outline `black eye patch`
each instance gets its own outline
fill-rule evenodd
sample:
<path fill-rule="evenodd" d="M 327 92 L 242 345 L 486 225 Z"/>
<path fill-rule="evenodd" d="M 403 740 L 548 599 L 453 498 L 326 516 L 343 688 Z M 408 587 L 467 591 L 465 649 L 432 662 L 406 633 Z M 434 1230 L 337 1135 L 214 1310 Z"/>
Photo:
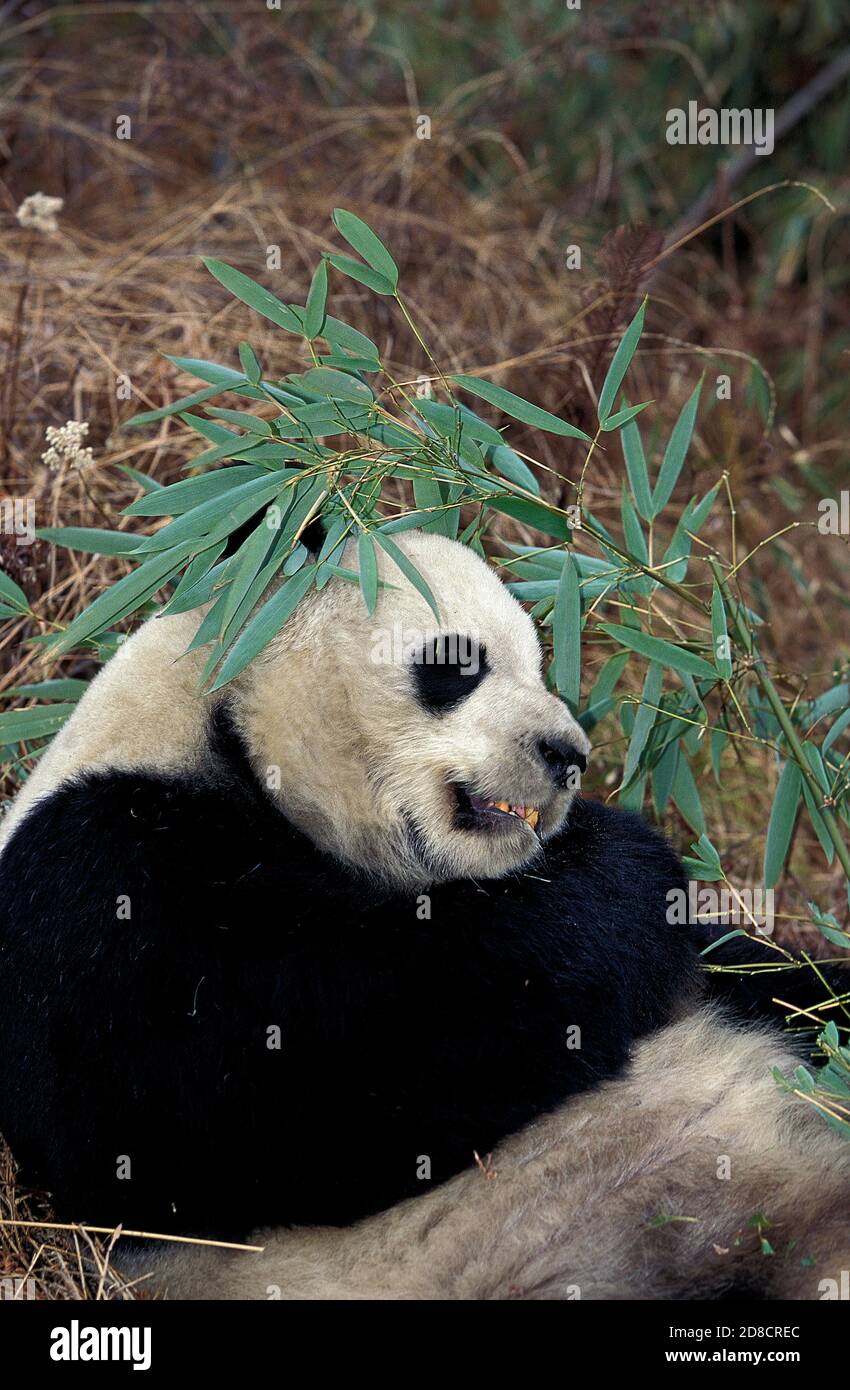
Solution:
<path fill-rule="evenodd" d="M 416 653 L 411 664 L 411 670 L 418 698 L 423 706 L 434 713 L 441 713 L 457 705 L 474 691 L 489 672 L 485 648 L 464 634 L 448 634 L 434 638 Z"/>

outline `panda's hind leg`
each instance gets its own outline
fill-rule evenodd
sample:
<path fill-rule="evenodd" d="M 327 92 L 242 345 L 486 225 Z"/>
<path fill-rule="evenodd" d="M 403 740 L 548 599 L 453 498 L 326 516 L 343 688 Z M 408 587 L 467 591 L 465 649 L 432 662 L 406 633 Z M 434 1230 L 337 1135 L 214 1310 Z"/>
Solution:
<path fill-rule="evenodd" d="M 638 1046 L 629 1073 L 569 1102 L 502 1143 L 484 1167 L 474 1165 L 438 1189 L 344 1230 L 296 1230 L 259 1234 L 262 1253 L 234 1253 L 182 1247 L 146 1255 L 156 1283 L 177 1298 L 617 1299 L 825 1298 L 850 1264 L 850 1143 L 829 1127 L 813 1107 L 779 1088 L 772 1067 L 790 1071 L 798 1063 L 774 1030 L 741 1031 L 706 1010 L 661 1031 Z"/>

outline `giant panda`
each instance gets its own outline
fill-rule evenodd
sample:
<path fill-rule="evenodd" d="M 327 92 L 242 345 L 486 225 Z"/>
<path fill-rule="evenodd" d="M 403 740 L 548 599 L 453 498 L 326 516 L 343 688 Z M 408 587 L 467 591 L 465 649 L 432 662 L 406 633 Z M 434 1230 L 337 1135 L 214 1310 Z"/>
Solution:
<path fill-rule="evenodd" d="M 544 683 L 534 625 L 487 564 L 467 548 L 430 532 L 410 532 L 398 540 L 437 600 L 438 624 L 418 590 L 385 559 L 378 608 L 368 617 L 357 587 L 339 576 L 301 603 L 280 634 L 231 685 L 210 696 L 199 691 L 205 653 L 189 650 L 199 614 L 152 618 L 127 640 L 93 683 L 3 819 L 0 846 L 0 1126 L 28 1183 L 48 1188 L 63 1219 L 242 1241 L 257 1227 L 280 1227 L 257 1267 L 171 1258 L 158 1274 L 177 1297 L 202 1289 L 251 1297 L 278 1283 L 292 1296 L 558 1296 L 589 1278 L 578 1246 L 600 1263 L 599 1296 L 614 1296 L 633 1266 L 615 1276 L 603 1252 L 623 1249 L 625 1217 L 656 1201 L 709 1204 L 718 1233 L 742 1217 L 754 1179 L 718 1188 L 705 1167 L 705 1140 L 768 1182 L 773 1140 L 800 1183 L 802 1151 L 821 1193 L 850 1183 L 850 1147 L 776 1090 L 768 1063 L 793 1064 L 782 1038 L 704 1003 L 695 934 L 668 918 L 669 893 L 685 885 L 676 855 L 642 820 L 575 794 L 590 748 L 582 729 Z M 699 1281 L 688 1232 L 663 1279 Z M 758 1278 L 736 1258 L 706 1288 Z M 822 1223 L 813 1215 L 806 1234 L 823 1245 Z M 638 1244 L 633 1269 L 650 1267 Z"/>

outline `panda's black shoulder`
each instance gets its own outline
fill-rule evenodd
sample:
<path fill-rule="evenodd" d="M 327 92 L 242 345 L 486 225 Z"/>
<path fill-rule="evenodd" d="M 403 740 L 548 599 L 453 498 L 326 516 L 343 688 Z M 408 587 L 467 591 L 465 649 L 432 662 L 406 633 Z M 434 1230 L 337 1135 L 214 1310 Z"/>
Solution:
<path fill-rule="evenodd" d="M 605 969 L 605 961 L 618 982 L 619 1009 L 636 1035 L 670 1017 L 685 1001 L 696 997 L 700 987 L 700 972 L 694 936 L 681 911 L 671 912 L 671 905 L 688 886 L 681 860 L 664 837 L 640 816 L 590 799 L 576 798 L 564 828 L 547 846 L 535 873 L 547 884 L 546 901 L 550 912 L 560 915 L 576 936 L 575 951 L 596 959 L 598 968 Z"/>
<path fill-rule="evenodd" d="M 565 827 L 546 848 L 546 862 L 564 871 L 576 866 L 585 871 L 602 873 L 610 882 L 628 884 L 630 891 L 639 892 L 661 885 L 665 891 L 686 888 L 687 879 L 681 862 L 667 840 L 640 815 L 590 799 L 576 798 L 572 805 Z"/>
<path fill-rule="evenodd" d="M 164 869 L 173 855 L 211 862 L 213 851 L 226 851 L 228 859 L 239 855 L 239 826 L 244 823 L 222 792 L 186 778 L 156 772 L 103 770 L 76 775 L 36 801 L 14 829 L 0 862 L 14 861 L 20 873 L 29 864 L 42 875 L 46 869 L 74 868 L 77 879 L 81 865 L 95 871 L 108 871 L 117 853 L 127 856 L 121 866 L 124 871 L 141 862 L 136 855 L 154 851 L 158 862 Z"/>
<path fill-rule="evenodd" d="M 15 828 L 0 857 L 0 899 L 5 895 L 11 916 L 21 930 L 42 920 L 56 930 L 58 921 L 101 927 L 107 913 L 114 918 L 116 898 L 125 897 L 146 908 L 146 931 L 167 935 L 175 923 L 203 922 L 205 913 L 228 925 L 251 922 L 255 933 L 262 933 L 285 880 L 294 923 L 300 911 L 318 912 L 324 893 L 338 899 L 343 890 L 341 877 L 268 800 L 235 777 L 217 782 L 214 777 L 138 770 L 99 770 L 75 776 L 35 802 Z"/>

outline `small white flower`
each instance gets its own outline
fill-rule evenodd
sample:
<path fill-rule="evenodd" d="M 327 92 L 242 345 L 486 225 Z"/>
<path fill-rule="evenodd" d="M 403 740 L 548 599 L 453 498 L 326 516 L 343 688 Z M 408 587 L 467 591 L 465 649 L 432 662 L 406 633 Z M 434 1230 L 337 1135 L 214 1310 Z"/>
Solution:
<path fill-rule="evenodd" d="M 52 233 L 58 230 L 56 215 L 64 205 L 63 199 L 38 192 L 25 198 L 17 210 L 16 215 L 18 222 L 23 227 L 46 233 Z"/>
<path fill-rule="evenodd" d="M 49 426 L 46 430 L 46 439 L 50 447 L 42 455 L 42 460 L 50 469 L 55 471 L 63 467 L 77 468 L 80 472 L 91 467 L 94 461 L 91 447 L 82 447 L 89 430 L 89 423 L 71 420 L 61 427 Z"/>

